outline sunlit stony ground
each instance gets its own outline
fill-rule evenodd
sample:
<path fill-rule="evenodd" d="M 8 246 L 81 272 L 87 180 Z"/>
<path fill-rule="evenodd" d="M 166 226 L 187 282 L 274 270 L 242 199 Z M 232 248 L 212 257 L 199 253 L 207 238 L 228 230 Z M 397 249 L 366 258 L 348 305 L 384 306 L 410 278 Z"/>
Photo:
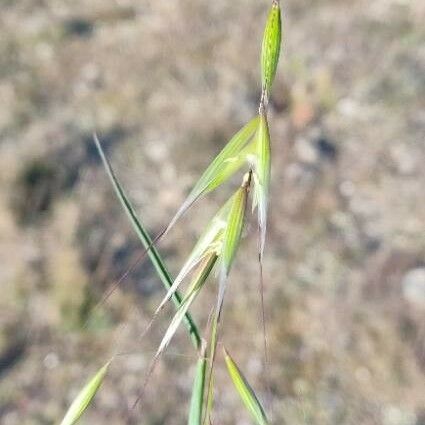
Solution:
<path fill-rule="evenodd" d="M 3 0 L 0 8 L 0 422 L 5 425 L 57 424 L 75 394 L 89 376 L 114 353 L 121 353 L 83 424 L 123 424 L 127 408 L 140 390 L 147 368 L 173 311 L 170 307 L 147 335 L 140 337 L 164 291 L 150 264 L 141 264 L 105 304 L 94 310 L 106 288 L 122 275 L 141 253 L 139 243 L 113 194 L 92 143 L 92 134 L 96 129 L 121 180 L 153 236 L 168 222 L 205 166 L 226 140 L 256 112 L 259 95 L 259 48 L 269 1 L 179 0 L 158 1 L 102 0 Z M 421 0 L 283 0 L 284 38 L 282 59 L 271 101 L 270 124 L 273 142 L 272 204 L 265 264 L 266 302 L 274 424 L 425 425 L 425 55 L 425 3 Z M 265 397 L 255 220 L 250 218 L 226 297 L 222 339 L 264 401 Z M 155 371 L 133 424 L 185 424 L 196 355 L 182 329 Z M 159 246 L 175 275 L 202 228 L 231 191 L 231 184 L 198 203 Z M 218 356 L 214 424 L 250 424 Z M 204 329 L 214 301 L 216 286 L 212 280 L 192 311 Z"/>

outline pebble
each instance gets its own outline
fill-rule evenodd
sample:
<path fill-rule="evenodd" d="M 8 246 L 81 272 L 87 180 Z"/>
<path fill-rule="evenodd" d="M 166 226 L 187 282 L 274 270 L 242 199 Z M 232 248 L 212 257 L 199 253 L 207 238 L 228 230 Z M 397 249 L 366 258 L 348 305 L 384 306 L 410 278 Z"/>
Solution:
<path fill-rule="evenodd" d="M 406 273 L 402 281 L 402 287 L 403 295 L 406 300 L 411 303 L 425 308 L 425 267 L 412 269 Z"/>

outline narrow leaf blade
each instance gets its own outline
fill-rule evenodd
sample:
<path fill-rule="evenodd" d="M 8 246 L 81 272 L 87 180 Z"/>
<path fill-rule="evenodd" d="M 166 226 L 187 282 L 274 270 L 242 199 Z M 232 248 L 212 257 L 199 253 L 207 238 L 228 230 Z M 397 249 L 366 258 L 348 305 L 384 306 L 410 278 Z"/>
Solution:
<path fill-rule="evenodd" d="M 78 421 L 90 404 L 100 387 L 105 377 L 109 367 L 111 361 L 109 361 L 91 378 L 79 393 L 72 403 L 64 417 L 60 425 L 74 425 Z"/>
<path fill-rule="evenodd" d="M 269 423 L 263 408 L 253 390 L 237 365 L 228 352 L 224 349 L 225 360 L 228 372 L 231 379 L 245 406 L 257 425 L 268 425 Z"/>
<path fill-rule="evenodd" d="M 94 141 L 105 169 L 116 194 L 124 209 L 131 224 L 145 249 L 148 249 L 148 255 L 158 275 L 167 290 L 173 285 L 173 280 L 164 262 L 155 246 L 152 244 L 152 240 L 137 215 L 132 205 L 119 182 L 113 169 L 103 150 L 100 142 L 96 135 L 94 135 Z M 193 344 L 199 350 L 201 343 L 201 339 L 199 330 L 190 313 L 187 313 L 184 319 Z M 178 291 L 174 291 L 171 296 L 176 307 L 180 306 L 182 297 Z"/>

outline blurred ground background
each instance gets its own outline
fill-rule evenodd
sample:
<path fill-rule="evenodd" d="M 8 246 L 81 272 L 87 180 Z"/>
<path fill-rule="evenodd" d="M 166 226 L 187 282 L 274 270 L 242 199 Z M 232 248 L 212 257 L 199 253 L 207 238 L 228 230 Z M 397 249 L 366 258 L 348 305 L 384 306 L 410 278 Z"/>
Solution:
<path fill-rule="evenodd" d="M 0 23 L 0 422 L 5 425 L 56 424 L 83 382 L 116 350 L 128 354 L 119 357 L 95 403 L 82 424 L 123 424 L 127 405 L 133 401 L 171 313 L 170 307 L 146 338 L 139 338 L 164 290 L 148 263 L 140 266 L 102 308 L 90 314 L 106 289 L 140 254 L 138 242 L 113 194 L 93 146 L 91 133 L 97 130 L 124 185 L 153 236 L 167 223 L 209 160 L 256 111 L 259 94 L 258 58 L 264 21 L 270 2 L 254 0 L 172 0 L 164 1 L 90 0 L 1 0 Z M 270 124 L 273 141 L 273 193 L 265 272 L 275 423 L 419 425 L 425 425 L 425 30 L 425 3 L 421 0 L 287 0 L 282 3 L 284 14 L 283 55 L 271 101 Z M 231 277 L 224 319 L 223 340 L 260 394 L 264 396 L 255 224 L 252 219 Z M 195 355 L 182 329 L 154 374 L 137 424 L 185 424 Z M 193 208 L 160 246 L 174 274 L 178 271 L 196 236 L 231 189 L 228 185 Z M 250 423 L 219 359 L 215 424 L 246 424 Z M 192 311 L 204 327 L 216 290 L 212 281 Z"/>

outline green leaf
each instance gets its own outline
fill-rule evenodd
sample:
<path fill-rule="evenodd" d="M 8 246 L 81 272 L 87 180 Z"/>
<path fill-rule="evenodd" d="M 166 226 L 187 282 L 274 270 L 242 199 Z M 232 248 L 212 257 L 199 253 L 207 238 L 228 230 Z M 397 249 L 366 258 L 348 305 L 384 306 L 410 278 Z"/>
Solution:
<path fill-rule="evenodd" d="M 261 60 L 262 82 L 266 95 L 269 96 L 275 76 L 279 59 L 281 40 L 281 16 L 279 4 L 278 0 L 274 0 L 267 20 L 263 37 Z"/>
<path fill-rule="evenodd" d="M 72 403 L 67 412 L 60 425 L 74 425 L 80 418 L 84 412 L 90 404 L 97 392 L 105 377 L 109 367 L 111 361 L 109 361 L 98 371 L 84 387 L 79 393 Z"/>
<path fill-rule="evenodd" d="M 228 352 L 224 349 L 225 360 L 228 372 L 232 381 L 244 404 L 257 425 L 268 425 L 269 423 L 263 408 L 256 395 L 239 368 Z"/>
<path fill-rule="evenodd" d="M 229 179 L 241 166 L 245 160 L 243 153 L 243 149 L 248 143 L 256 132 L 260 118 L 256 116 L 247 123 L 239 132 L 235 134 L 222 150 L 215 158 L 202 175 L 178 211 L 169 224 L 165 233 L 167 233 L 176 222 L 194 202 L 206 193 L 210 192 Z"/>
<path fill-rule="evenodd" d="M 188 422 L 188 425 L 201 425 L 202 420 L 203 406 L 203 401 L 205 384 L 206 366 L 207 361 L 205 355 L 205 349 L 204 347 L 197 362 L 196 371 L 192 392 Z"/>
<path fill-rule="evenodd" d="M 154 266 L 156 271 L 164 286 L 168 289 L 172 286 L 173 280 L 169 272 L 156 247 L 152 244 L 152 240 L 137 215 L 132 205 L 119 182 L 111 165 L 106 156 L 96 135 L 94 135 L 94 140 L 98 151 L 105 169 L 116 194 L 122 205 L 136 233 L 143 245 L 148 251 L 149 258 Z M 199 351 L 201 344 L 201 338 L 198 328 L 190 314 L 187 313 L 184 319 L 193 344 Z M 177 308 L 180 306 L 182 297 L 178 291 L 173 291 L 172 296 L 173 302 Z"/>
<path fill-rule="evenodd" d="M 256 160 L 256 164 L 254 176 L 254 206 L 258 204 L 258 220 L 260 231 L 260 245 L 259 247 L 260 257 L 262 257 L 264 250 L 266 235 L 267 220 L 269 193 L 271 168 L 271 148 L 269 130 L 266 116 L 263 112 L 260 116 L 260 122 L 256 137 L 257 155 Z"/>

